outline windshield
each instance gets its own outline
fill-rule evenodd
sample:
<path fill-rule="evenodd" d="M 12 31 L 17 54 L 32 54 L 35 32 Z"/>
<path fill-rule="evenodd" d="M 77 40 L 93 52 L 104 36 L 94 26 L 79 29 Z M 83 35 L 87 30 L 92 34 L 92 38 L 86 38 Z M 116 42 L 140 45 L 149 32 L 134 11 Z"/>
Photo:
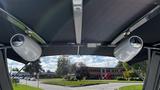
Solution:
<path fill-rule="evenodd" d="M 49 56 L 41 57 L 40 60 L 26 64 L 27 65 L 8 59 L 8 66 L 10 74 L 10 78 L 14 81 L 12 81 L 14 89 L 15 90 L 19 90 L 19 88 L 23 88 L 23 90 L 28 90 L 28 88 L 32 89 L 33 90 L 59 90 L 57 89 L 64 90 L 79 90 L 80 88 L 87 89 L 99 90 L 103 90 L 106 88 L 113 88 L 113 90 L 117 88 L 131 84 L 136 85 L 138 84 L 137 88 L 139 87 L 141 88 L 142 80 L 137 74 L 138 71 L 138 74 L 139 73 L 145 77 L 145 73 L 144 68 L 145 70 L 146 66 L 142 66 L 142 64 L 146 64 L 145 62 L 139 63 L 141 64 L 136 64 L 132 67 L 131 67 L 126 63 L 119 62 L 116 58 L 112 57 L 102 56 L 82 55 L 59 55 L 55 56 Z M 137 72 L 136 72 L 132 69 L 134 68 Z M 116 86 L 111 86 L 113 85 L 118 85 Z M 140 88 L 136 90 L 141 90 Z M 105 89 L 108 90 L 110 89 Z"/>

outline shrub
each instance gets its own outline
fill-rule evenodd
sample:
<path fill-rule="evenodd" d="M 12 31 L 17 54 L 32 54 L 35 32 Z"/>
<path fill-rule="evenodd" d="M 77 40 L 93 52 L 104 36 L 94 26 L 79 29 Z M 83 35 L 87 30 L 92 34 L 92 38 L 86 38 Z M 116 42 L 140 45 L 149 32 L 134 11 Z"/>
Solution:
<path fill-rule="evenodd" d="M 19 83 L 21 81 L 17 78 L 13 78 L 11 79 L 12 83 Z"/>
<path fill-rule="evenodd" d="M 117 77 L 117 80 L 127 80 L 125 78 L 121 77 Z"/>
<path fill-rule="evenodd" d="M 132 77 L 128 79 L 131 81 L 143 81 L 141 78 L 137 77 Z"/>
<path fill-rule="evenodd" d="M 69 75 L 65 75 L 63 78 L 68 81 L 77 81 L 77 79 L 75 75 L 73 74 L 67 74 Z"/>
<path fill-rule="evenodd" d="M 135 73 L 131 70 L 127 71 L 124 71 L 123 73 L 123 77 L 124 75 L 125 79 L 130 80 L 130 78 L 135 77 Z"/>
<path fill-rule="evenodd" d="M 62 78 L 65 80 L 69 80 L 69 77 L 70 76 L 66 75 Z"/>

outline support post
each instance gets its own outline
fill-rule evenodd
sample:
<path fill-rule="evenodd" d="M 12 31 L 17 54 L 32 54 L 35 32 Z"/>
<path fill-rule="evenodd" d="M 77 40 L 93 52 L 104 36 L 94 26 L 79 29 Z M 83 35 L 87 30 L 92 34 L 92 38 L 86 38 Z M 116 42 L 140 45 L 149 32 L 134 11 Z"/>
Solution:
<path fill-rule="evenodd" d="M 148 68 L 146 80 L 145 79 L 143 90 L 160 90 L 160 52 L 156 51 L 150 52 L 151 55 L 149 55 L 153 57 L 149 60 L 148 64 Z"/>
<path fill-rule="evenodd" d="M 0 49 L 0 90 L 13 90 L 11 82 L 9 75 L 7 64 L 7 58 L 6 54 L 7 50 L 5 49 L 1 50 L 3 49 Z"/>

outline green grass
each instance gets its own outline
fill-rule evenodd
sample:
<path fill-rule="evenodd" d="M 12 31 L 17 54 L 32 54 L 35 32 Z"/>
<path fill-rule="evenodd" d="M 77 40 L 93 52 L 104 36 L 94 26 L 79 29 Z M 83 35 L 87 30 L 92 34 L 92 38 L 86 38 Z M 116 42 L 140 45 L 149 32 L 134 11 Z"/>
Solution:
<path fill-rule="evenodd" d="M 129 86 L 122 87 L 118 90 L 142 90 L 142 85 L 133 85 Z"/>
<path fill-rule="evenodd" d="M 61 79 L 44 79 L 40 81 L 44 82 L 42 83 L 54 85 L 67 86 L 75 87 L 82 86 L 94 85 L 101 84 L 116 83 L 132 83 L 130 82 L 134 83 L 136 81 L 125 81 L 111 80 L 89 80 L 75 81 L 68 81 Z"/>
<path fill-rule="evenodd" d="M 18 84 L 17 85 L 13 85 L 14 90 L 43 90 L 41 89 L 29 86 Z"/>

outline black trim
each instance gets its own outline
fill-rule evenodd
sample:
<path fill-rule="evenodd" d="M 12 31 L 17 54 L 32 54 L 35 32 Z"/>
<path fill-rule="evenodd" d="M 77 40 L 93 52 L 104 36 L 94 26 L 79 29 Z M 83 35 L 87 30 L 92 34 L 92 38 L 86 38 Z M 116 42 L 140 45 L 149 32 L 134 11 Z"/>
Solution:
<path fill-rule="evenodd" d="M 154 51 L 152 52 L 152 56 L 151 60 L 149 60 L 148 64 L 148 68 L 147 75 L 144 85 L 143 90 L 158 90 L 159 86 L 158 88 L 160 80 L 160 56 L 158 51 Z"/>
<path fill-rule="evenodd" d="M 13 90 L 10 78 L 9 79 L 9 74 L 7 64 L 7 60 L 6 53 L 7 55 L 6 51 L 7 52 L 6 48 L 5 50 L 0 50 L 0 73 L 1 71 L 0 78 L 0 84 L 1 90 Z"/>

